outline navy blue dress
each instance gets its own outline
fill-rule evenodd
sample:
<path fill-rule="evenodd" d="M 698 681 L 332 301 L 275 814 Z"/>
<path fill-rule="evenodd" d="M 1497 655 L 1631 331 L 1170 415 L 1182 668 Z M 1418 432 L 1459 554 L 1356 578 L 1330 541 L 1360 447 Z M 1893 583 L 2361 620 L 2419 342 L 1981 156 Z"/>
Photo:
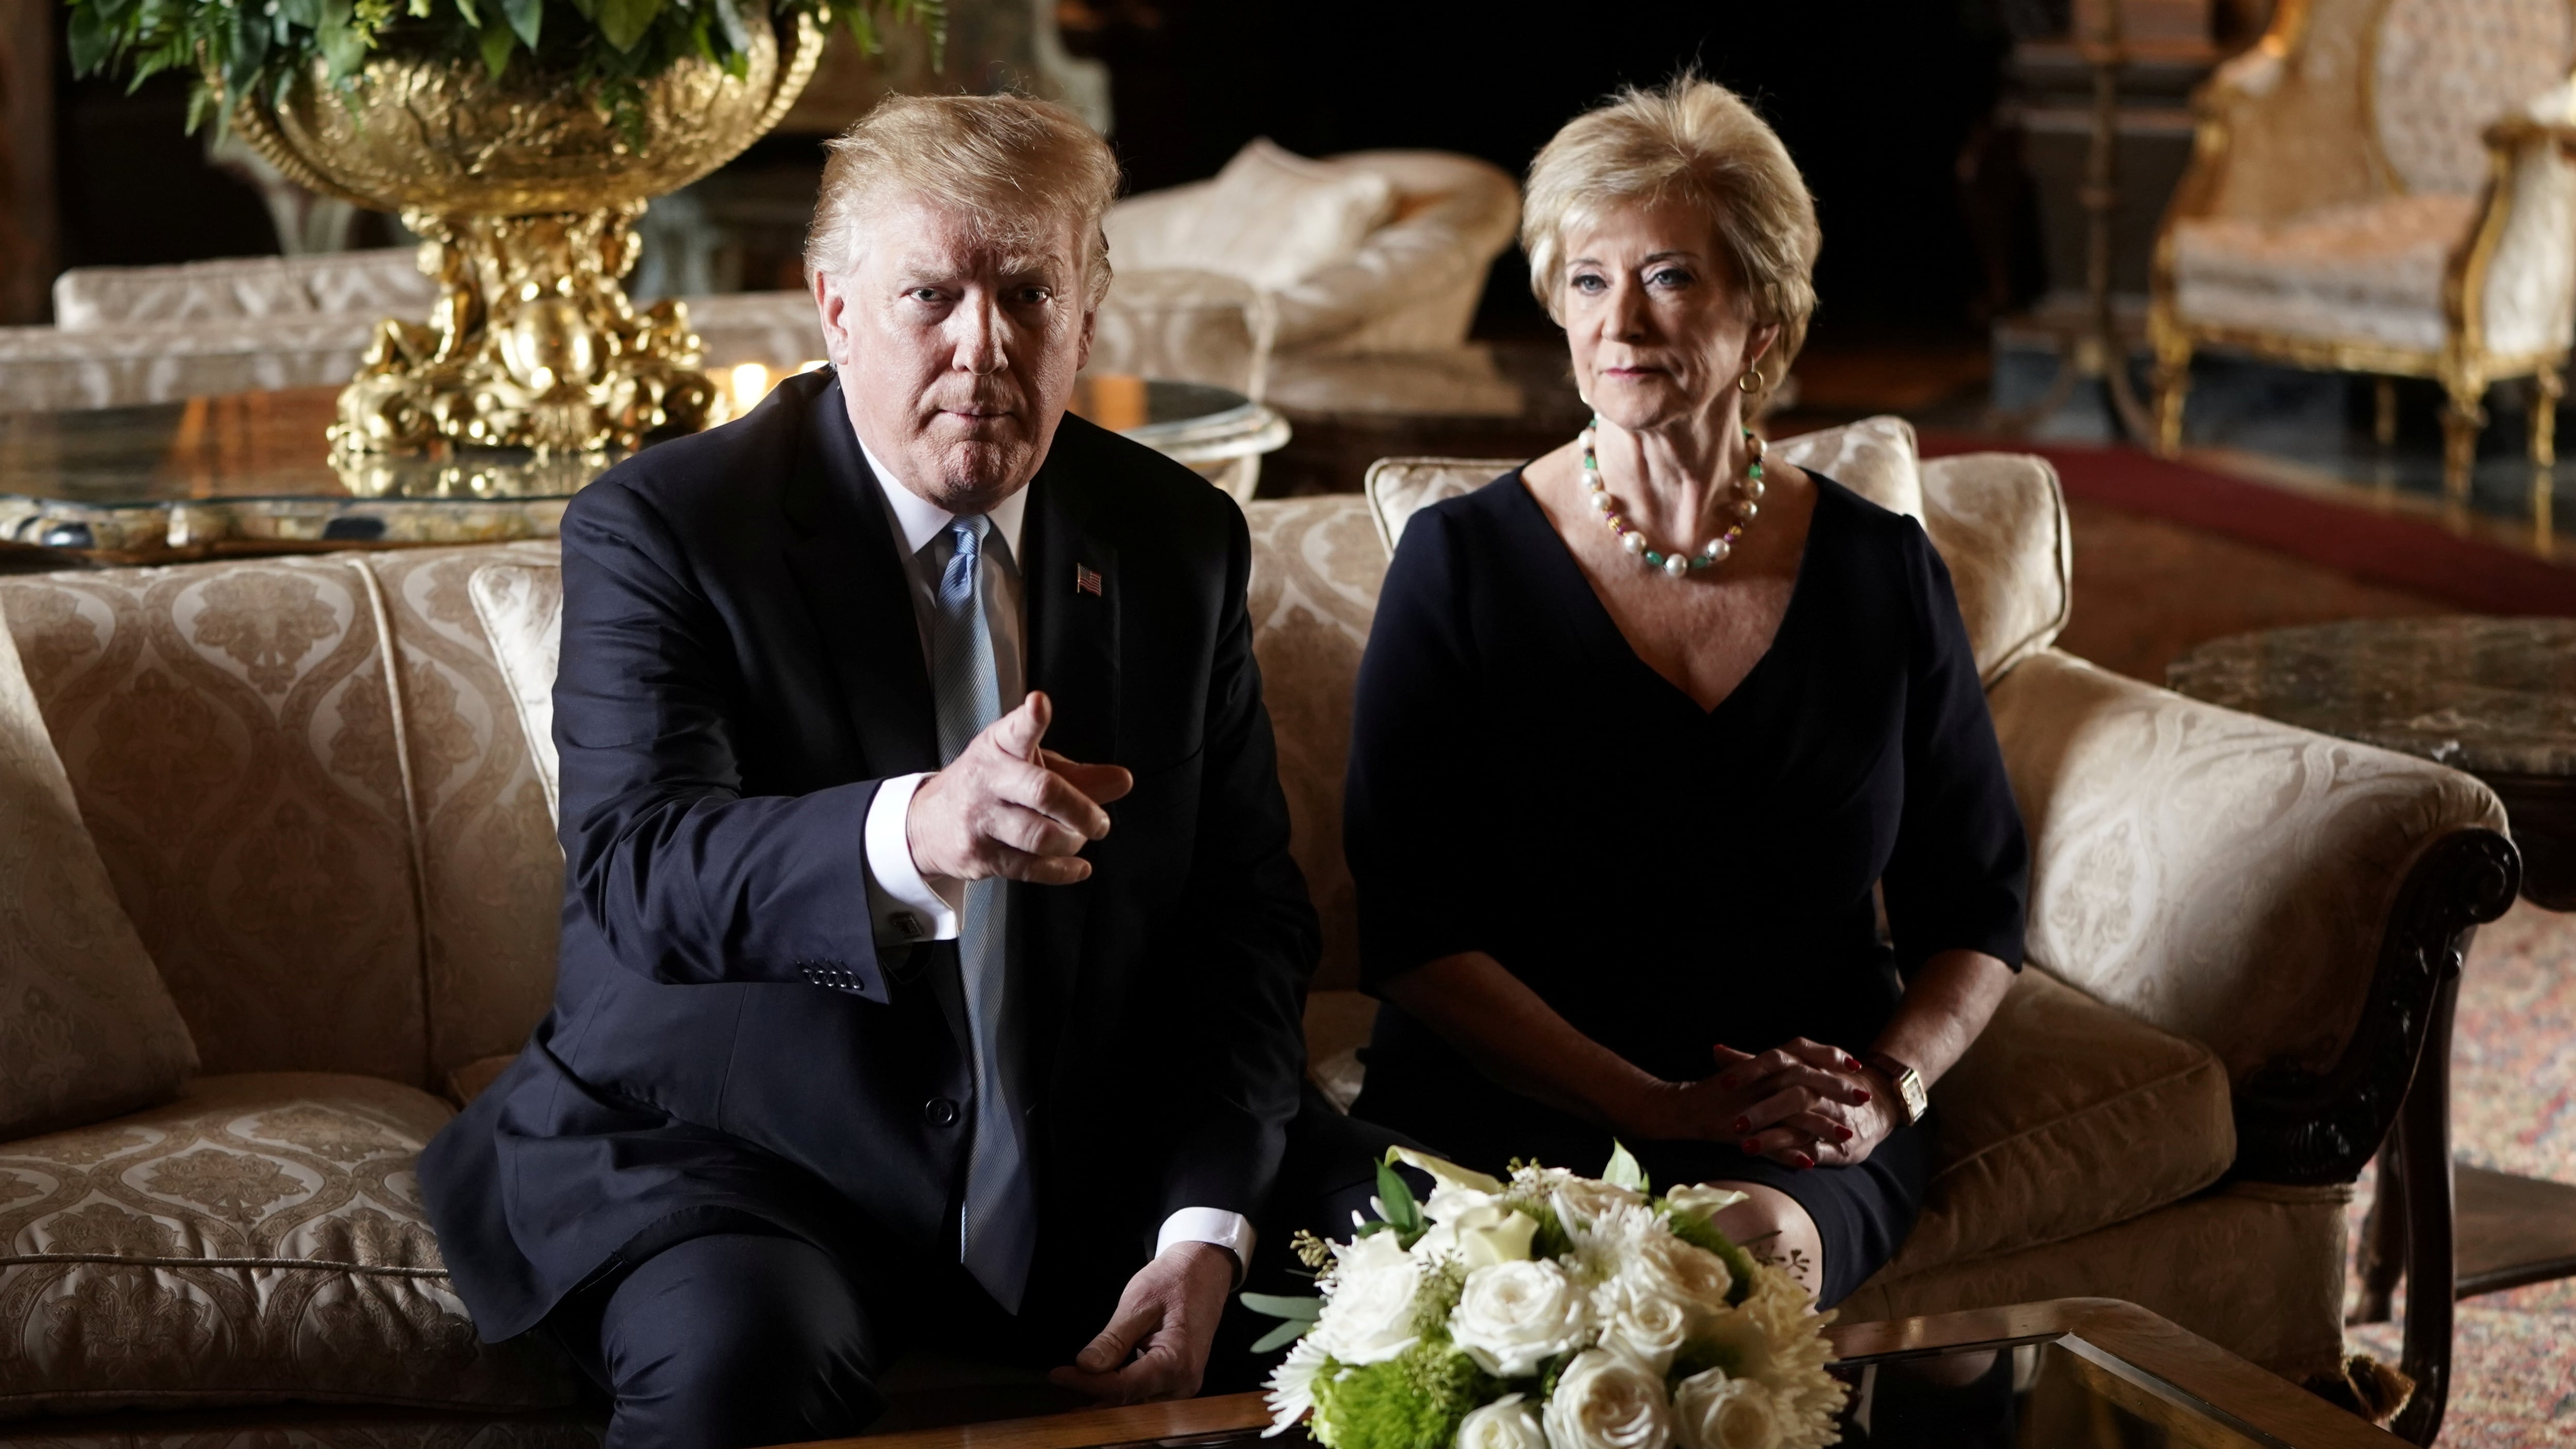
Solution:
<path fill-rule="evenodd" d="M 1358 682 L 1345 808 L 1345 849 L 1357 885 L 1362 981 L 1371 990 L 1417 965 L 1470 950 L 1489 953 L 1585 1034 L 1662 1079 L 1692 1081 L 1715 1071 L 1712 1043 L 1756 1053 L 1802 1035 L 1856 1051 L 1870 1047 L 1918 964 L 1944 951 L 1970 949 L 2021 965 L 2027 845 L 1947 570 L 1919 526 L 1821 477 L 1797 581 L 1772 646 L 1730 696 L 1708 711 L 1638 658 L 1517 471 L 1413 517 L 1387 575 Z M 1610 1132 L 1494 1083 L 1424 1024 L 1390 1003 L 1381 1007 L 1356 1112 L 1490 1171 L 1519 1156 L 1593 1173 L 1610 1152 Z M 1658 1183 L 1727 1179 L 1776 1185 L 1814 1216 L 1826 1249 L 1821 1302 L 1840 1300 L 1895 1254 L 1917 1215 L 1929 1171 L 1923 1129 L 1905 1129 L 1856 1166 L 1795 1171 L 1708 1141 L 1628 1142 Z M 1888 932 L 1882 936 L 1872 887 L 1882 888 Z"/>

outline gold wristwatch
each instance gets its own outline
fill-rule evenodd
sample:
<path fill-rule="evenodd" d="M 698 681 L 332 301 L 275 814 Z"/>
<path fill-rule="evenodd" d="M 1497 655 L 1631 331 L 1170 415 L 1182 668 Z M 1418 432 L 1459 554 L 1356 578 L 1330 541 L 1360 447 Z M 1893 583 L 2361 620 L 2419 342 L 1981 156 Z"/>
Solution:
<path fill-rule="evenodd" d="M 1929 1110 L 1928 1091 L 1920 1075 L 1913 1067 L 1882 1052 L 1871 1051 L 1862 1054 L 1861 1059 L 1888 1079 L 1895 1087 L 1909 1126 L 1920 1123 Z"/>

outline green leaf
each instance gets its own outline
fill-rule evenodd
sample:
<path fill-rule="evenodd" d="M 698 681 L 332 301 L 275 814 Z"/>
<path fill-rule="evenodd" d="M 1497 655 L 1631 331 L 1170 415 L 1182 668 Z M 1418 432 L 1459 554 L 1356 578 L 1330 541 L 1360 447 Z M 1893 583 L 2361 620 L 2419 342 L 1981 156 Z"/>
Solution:
<path fill-rule="evenodd" d="M 280 17 L 294 24 L 310 30 L 318 30 L 324 22 L 322 0 L 280 0 L 279 9 Z"/>
<path fill-rule="evenodd" d="M 496 82 L 504 76 L 518 40 L 511 28 L 496 21 L 482 27 L 478 37 L 480 52 L 488 75 Z"/>
<path fill-rule="evenodd" d="M 647 31 L 661 8 L 661 0 L 598 0 L 597 22 L 602 36 L 619 52 L 632 51 Z"/>
<path fill-rule="evenodd" d="M 1249 1351 L 1255 1353 L 1264 1353 L 1291 1343 L 1307 1333 L 1310 1324 L 1294 1320 L 1280 1323 L 1253 1343 Z"/>
<path fill-rule="evenodd" d="M 1422 1224 L 1418 1205 L 1409 1186 L 1394 1169 L 1396 1159 L 1392 1150 L 1377 1166 L 1378 1199 L 1382 1219 L 1400 1233 L 1411 1235 L 1421 1230 Z"/>
<path fill-rule="evenodd" d="M 1602 1174 L 1602 1179 L 1610 1184 L 1642 1193 L 1649 1190 L 1649 1179 L 1639 1163 L 1623 1144 L 1614 1139 L 1614 1151 Z"/>
<path fill-rule="evenodd" d="M 322 0 L 321 24 L 316 28 L 316 39 L 328 69 L 329 78 L 336 82 L 354 73 L 364 61 L 366 38 L 355 28 L 353 7 L 349 0 Z"/>
<path fill-rule="evenodd" d="M 67 37 L 72 67 L 75 75 L 84 76 L 94 73 L 103 67 L 113 52 L 115 43 L 104 19 L 96 8 L 84 5 L 73 7 L 67 26 Z"/>
<path fill-rule="evenodd" d="M 747 52 L 751 43 L 749 31 L 733 0 L 710 0 L 710 7 L 730 53 L 737 54 Z"/>
<path fill-rule="evenodd" d="M 1275 1295 L 1245 1291 L 1237 1296 L 1246 1307 L 1269 1316 L 1311 1323 L 1319 1318 L 1324 1301 L 1319 1297 Z"/>
<path fill-rule="evenodd" d="M 543 0 L 500 0 L 501 8 L 512 30 L 533 54 L 539 45 L 543 7 Z M 591 13 L 586 6 L 581 9 L 586 19 Z"/>
<path fill-rule="evenodd" d="M 483 23 L 479 13 L 472 0 L 454 0 L 457 9 L 469 27 L 478 32 L 478 43 L 481 43 L 479 34 Z"/>

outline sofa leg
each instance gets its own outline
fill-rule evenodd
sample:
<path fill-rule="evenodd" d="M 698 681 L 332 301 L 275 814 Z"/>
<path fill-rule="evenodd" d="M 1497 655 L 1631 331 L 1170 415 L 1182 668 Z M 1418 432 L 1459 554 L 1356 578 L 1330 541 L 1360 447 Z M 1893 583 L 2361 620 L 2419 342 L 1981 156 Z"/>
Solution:
<path fill-rule="evenodd" d="M 2481 379 L 2445 378 L 2447 400 L 2441 419 L 2444 438 L 2443 492 L 2447 507 L 2464 509 L 2468 501 L 2478 439 L 2487 418 L 2482 404 L 2486 385 Z"/>
<path fill-rule="evenodd" d="M 2451 1363 L 2456 1272 L 2448 1069 L 2461 955 L 2452 954 L 2430 1010 L 2424 1047 L 2395 1132 L 2387 1149 L 2400 1155 L 2406 1219 L 2408 1300 L 2403 1333 L 2403 1370 L 2415 1383 L 2415 1394 L 2392 1426 L 2396 1435 L 2420 1446 L 2433 1444 L 2445 1412 Z"/>
<path fill-rule="evenodd" d="M 2156 456 L 2170 458 L 2178 455 L 2182 436 L 2185 402 L 2190 384 L 2190 365 L 2193 349 L 2189 342 L 2160 337 L 2156 344 L 2154 436 L 2151 443 Z"/>
<path fill-rule="evenodd" d="M 2564 385 L 2559 368 L 2553 364 L 2543 363 L 2535 375 L 2535 391 L 2529 423 L 2529 458 L 2536 468 L 2550 468 L 2555 462 L 2554 436 L 2557 407 L 2564 394 Z"/>

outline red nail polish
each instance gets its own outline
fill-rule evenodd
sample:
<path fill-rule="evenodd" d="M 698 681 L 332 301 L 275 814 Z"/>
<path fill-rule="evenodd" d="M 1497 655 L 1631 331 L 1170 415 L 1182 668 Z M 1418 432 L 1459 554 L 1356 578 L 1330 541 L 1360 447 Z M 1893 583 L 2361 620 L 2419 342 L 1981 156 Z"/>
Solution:
<path fill-rule="evenodd" d="M 1747 1155 L 1756 1155 L 1758 1151 L 1758 1144 L 1749 1138 L 1739 1143 L 1739 1150 Z"/>
<path fill-rule="evenodd" d="M 1750 1132 L 1749 1118 L 1739 1116 L 1732 1125 L 1734 1130 L 1740 1133 Z"/>
<path fill-rule="evenodd" d="M 1861 1070 L 1863 1065 L 1857 1058 L 1846 1055 L 1844 1061 L 1845 1069 L 1856 1071 Z"/>
<path fill-rule="evenodd" d="M 1871 1099 L 1871 1094 L 1865 1089 L 1856 1089 L 1857 1105 L 1866 1105 Z"/>
<path fill-rule="evenodd" d="M 1814 1164 L 1813 1160 L 1804 1154 L 1796 1154 L 1796 1161 L 1798 1170 L 1803 1171 L 1813 1168 Z"/>
<path fill-rule="evenodd" d="M 1847 1143 L 1853 1139 L 1854 1134 L 1849 1128 L 1837 1126 L 1835 1130 L 1837 1135 L 1837 1142 Z"/>

